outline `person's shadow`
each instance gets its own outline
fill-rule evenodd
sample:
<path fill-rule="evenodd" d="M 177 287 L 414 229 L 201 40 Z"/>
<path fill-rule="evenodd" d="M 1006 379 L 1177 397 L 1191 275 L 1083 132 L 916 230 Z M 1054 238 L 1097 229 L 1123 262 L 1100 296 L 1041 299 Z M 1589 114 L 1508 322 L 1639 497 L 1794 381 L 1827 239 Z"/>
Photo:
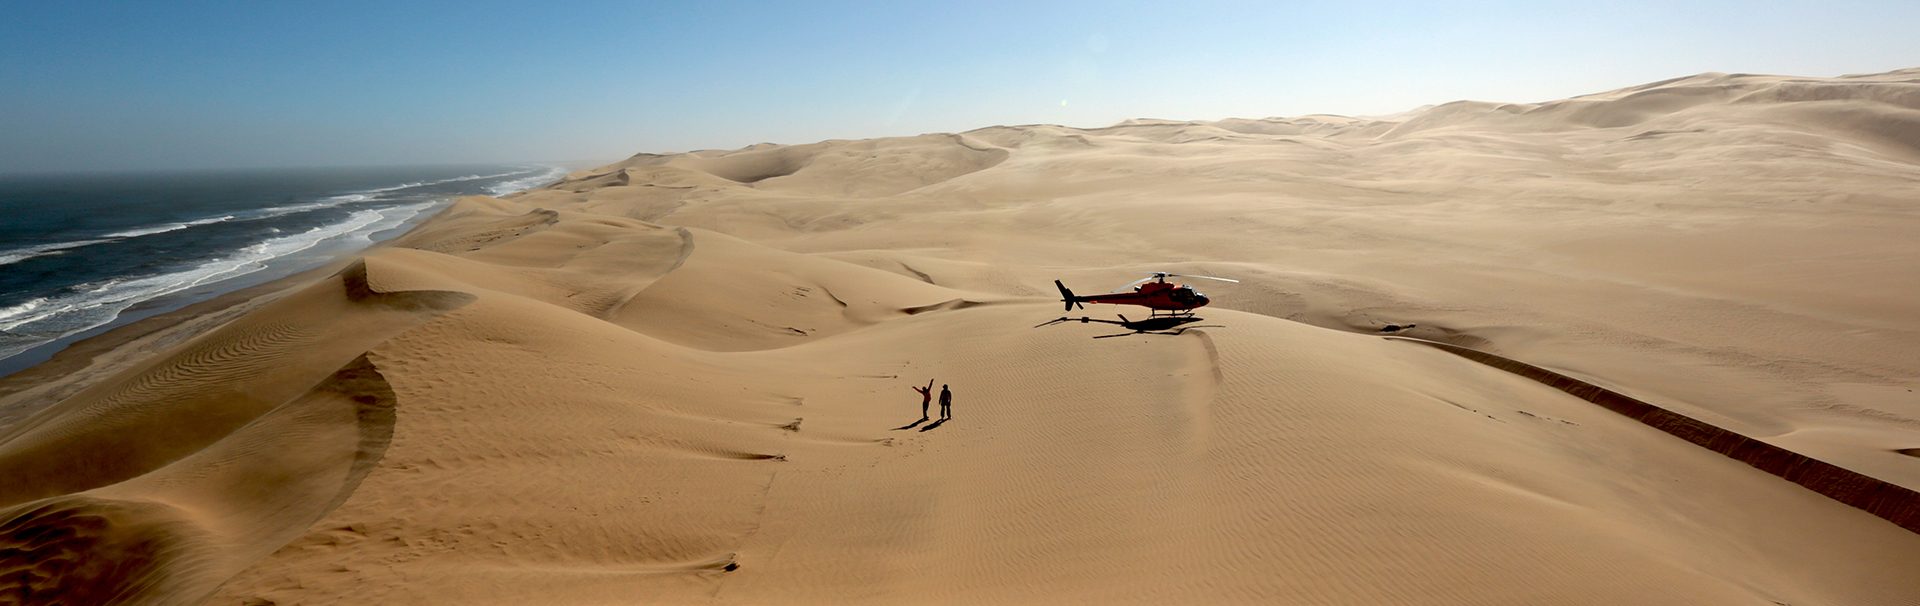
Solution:
<path fill-rule="evenodd" d="M 905 430 L 914 428 L 928 421 L 928 418 L 923 417 L 905 426 L 895 428 L 892 430 Z M 938 425 L 937 421 L 934 425 Z"/>
<path fill-rule="evenodd" d="M 924 432 L 933 430 L 939 427 L 950 419 L 946 418 L 942 418 L 926 426 L 919 429 L 919 431 Z"/>

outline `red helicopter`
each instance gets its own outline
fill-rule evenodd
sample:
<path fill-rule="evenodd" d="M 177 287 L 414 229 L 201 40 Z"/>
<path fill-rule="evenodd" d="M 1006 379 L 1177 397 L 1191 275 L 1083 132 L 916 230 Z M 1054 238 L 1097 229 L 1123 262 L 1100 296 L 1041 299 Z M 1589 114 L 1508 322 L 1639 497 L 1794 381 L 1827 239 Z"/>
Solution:
<path fill-rule="evenodd" d="M 1150 317 L 1171 316 L 1192 316 L 1193 310 L 1207 305 L 1211 300 L 1187 285 L 1167 282 L 1169 277 L 1206 279 L 1234 283 L 1238 280 L 1208 276 L 1184 275 L 1156 271 L 1148 277 L 1131 283 L 1112 293 L 1088 296 L 1077 296 L 1060 281 L 1054 281 L 1061 294 L 1066 311 L 1070 311 L 1076 306 L 1084 307 L 1084 303 L 1126 304 L 1144 306 L 1150 309 Z M 1134 289 L 1130 292 L 1123 290 L 1130 287 Z"/>

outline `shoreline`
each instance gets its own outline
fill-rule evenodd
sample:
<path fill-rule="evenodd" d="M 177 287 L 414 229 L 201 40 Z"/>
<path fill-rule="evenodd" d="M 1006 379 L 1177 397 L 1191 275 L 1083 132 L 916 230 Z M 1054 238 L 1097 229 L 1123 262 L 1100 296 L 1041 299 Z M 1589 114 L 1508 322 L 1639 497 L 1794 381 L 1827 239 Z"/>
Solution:
<path fill-rule="evenodd" d="M 65 348 L 128 324 L 323 266 L 410 231 L 459 197 L 470 195 L 502 196 L 551 183 L 570 169 L 556 164 L 398 168 L 349 172 L 320 168 L 254 174 L 243 170 L 214 172 L 205 177 L 169 177 L 149 182 L 119 176 L 81 193 L 61 193 L 72 183 L 44 179 L 11 181 L 0 195 L 12 203 L 30 204 L 32 199 L 75 200 L 77 204 L 109 204 L 108 199 L 152 196 L 149 211 L 118 210 L 100 229 L 67 230 L 43 236 L 20 231 L 57 219 L 29 220 L 8 229 L 2 240 L 53 243 L 25 247 L 8 244 L 7 267 L 6 337 L 0 345 L 0 378 L 46 362 Z M 66 255 L 66 249 L 99 244 L 107 249 Z M 214 231 L 172 233 L 206 224 Z M 31 259 L 40 265 L 13 267 L 13 263 Z M 69 260 L 36 260 L 60 254 Z M 93 262 L 93 254 L 102 255 L 104 265 Z M 139 224 L 148 213 L 158 218 Z"/>
<path fill-rule="evenodd" d="M 285 294 L 341 271 L 370 251 L 385 248 L 443 217 L 460 197 L 446 201 L 438 210 L 392 228 L 392 235 L 372 242 L 369 246 L 338 251 L 318 265 L 128 321 L 110 323 L 69 338 L 57 339 L 17 355 L 32 356 L 38 348 L 58 348 L 43 358 L 7 372 L 3 360 L 0 364 L 0 429 L 4 429 L 106 377 L 136 365 L 149 354 L 192 339 Z M 547 186 L 543 185 L 490 198 L 504 198 Z"/>

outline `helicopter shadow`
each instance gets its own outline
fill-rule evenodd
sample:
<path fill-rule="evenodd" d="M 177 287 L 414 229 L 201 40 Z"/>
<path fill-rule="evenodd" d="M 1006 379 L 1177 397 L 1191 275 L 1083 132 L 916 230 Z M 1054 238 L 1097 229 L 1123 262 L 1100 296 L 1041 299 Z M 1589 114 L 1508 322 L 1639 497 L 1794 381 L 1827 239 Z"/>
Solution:
<path fill-rule="evenodd" d="M 1188 326 L 1168 331 L 1137 331 L 1095 336 L 1090 338 L 1097 339 L 1134 336 L 1137 335 L 1154 335 L 1177 336 L 1184 333 L 1188 330 L 1200 328 L 1224 328 L 1226 325 L 1196 325 L 1192 326 Z"/>
<path fill-rule="evenodd" d="M 1190 329 L 1211 327 L 1224 329 L 1225 325 L 1197 325 L 1191 324 L 1205 319 L 1197 316 L 1158 316 L 1140 320 L 1129 320 L 1123 315 L 1120 320 L 1097 319 L 1088 317 L 1062 317 L 1034 326 L 1036 328 L 1067 322 L 1112 324 L 1130 330 L 1126 332 L 1091 337 L 1097 339 L 1120 337 L 1145 334 L 1175 336 L 1179 335 Z"/>

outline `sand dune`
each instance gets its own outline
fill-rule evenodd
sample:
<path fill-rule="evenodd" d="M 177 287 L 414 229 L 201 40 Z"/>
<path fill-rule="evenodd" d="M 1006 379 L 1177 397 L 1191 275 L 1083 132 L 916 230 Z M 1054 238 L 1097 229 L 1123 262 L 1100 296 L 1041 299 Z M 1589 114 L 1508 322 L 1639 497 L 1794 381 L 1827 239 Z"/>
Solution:
<path fill-rule="evenodd" d="M 0 603 L 633 603 L 1909 604 L 1919 600 L 1920 536 L 1892 522 L 1521 375 L 1379 332 L 1462 345 L 1507 357 L 1905 488 L 1920 488 L 1918 267 L 1920 69 L 1832 79 L 1710 73 L 1555 102 L 1443 104 L 1388 118 L 1317 116 L 1190 122 L 1140 119 L 1101 129 L 1005 125 L 956 134 L 638 156 L 506 199 L 472 198 L 329 277 L 287 283 L 282 293 L 157 354 L 126 347 L 57 389 L 0 385 L 0 410 L 32 410 L 0 433 Z M 1091 294 L 1159 270 L 1238 277 L 1240 284 L 1197 283 L 1216 303 L 1180 335 L 1120 335 L 1109 325 L 1061 322 L 1052 279 Z M 932 378 L 955 389 L 954 420 L 920 424 L 913 386 Z"/>

